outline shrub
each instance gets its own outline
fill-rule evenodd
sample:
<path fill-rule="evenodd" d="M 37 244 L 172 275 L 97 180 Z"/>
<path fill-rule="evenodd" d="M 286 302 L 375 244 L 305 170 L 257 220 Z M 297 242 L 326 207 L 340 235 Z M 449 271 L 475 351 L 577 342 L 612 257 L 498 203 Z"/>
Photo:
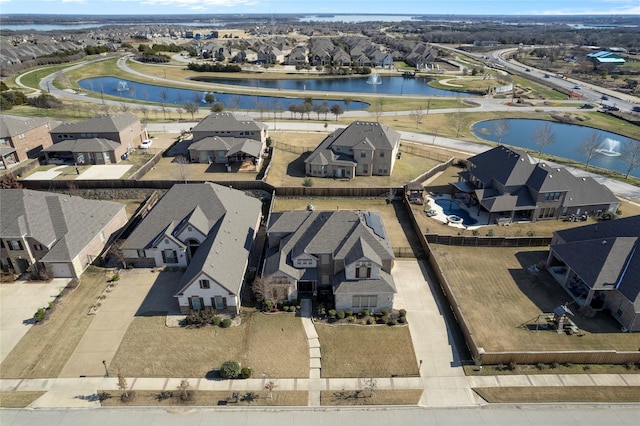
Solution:
<path fill-rule="evenodd" d="M 300 311 L 301 309 L 301 308 L 300 304 L 296 304 L 295 307 L 295 311 Z"/>
<path fill-rule="evenodd" d="M 326 315 L 326 309 L 324 305 L 322 303 L 318 305 L 317 309 L 317 313 L 319 316 L 323 316 Z"/>
<path fill-rule="evenodd" d="M 392 326 L 393 326 L 397 325 L 397 321 L 394 319 L 392 319 L 387 322 L 387 325 Z"/>
<path fill-rule="evenodd" d="M 631 370 L 633 367 L 633 363 L 629 362 L 628 362 L 624 364 L 625 369 L 627 370 Z"/>
<path fill-rule="evenodd" d="M 472 235 L 475 236 L 479 236 L 480 232 L 476 229 L 473 229 L 475 230 L 472 230 Z"/>
<path fill-rule="evenodd" d="M 517 363 L 513 361 L 511 361 L 510 363 L 509 361 L 508 367 L 509 371 L 515 371 L 517 367 Z"/>
<path fill-rule="evenodd" d="M 223 328 L 229 328 L 231 325 L 231 319 L 227 318 L 226 318 L 221 321 L 220 326 Z"/>
<path fill-rule="evenodd" d="M 405 309 L 400 309 L 399 312 L 399 317 L 406 317 L 406 313 L 407 313 Z"/>
<path fill-rule="evenodd" d="M 348 316 L 347 318 L 348 322 L 353 323 L 355 319 L 355 317 L 353 316 Z"/>
<path fill-rule="evenodd" d="M 263 311 L 269 312 L 272 311 L 273 307 L 273 303 L 269 300 L 265 300 L 263 306 Z"/>
<path fill-rule="evenodd" d="M 306 178 L 305 178 L 302 185 L 305 187 L 313 187 L 314 183 L 312 179 L 308 177 Z"/>
<path fill-rule="evenodd" d="M 241 370 L 240 375 L 241 378 L 246 379 L 250 378 L 252 376 L 252 372 L 251 368 L 247 367 L 243 367 Z"/>
<path fill-rule="evenodd" d="M 336 318 L 337 313 L 335 309 L 330 309 L 328 312 L 329 317 L 332 318 Z"/>
<path fill-rule="evenodd" d="M 345 316 L 348 317 L 352 316 L 353 315 L 353 311 L 351 309 L 347 309 L 346 311 L 345 309 Z"/>
<path fill-rule="evenodd" d="M 530 230 L 527 232 L 527 236 L 531 237 L 535 236 L 535 232 L 532 230 Z"/>
<path fill-rule="evenodd" d="M 116 282 L 120 280 L 120 276 L 119 274 L 115 274 L 111 277 L 110 281 L 112 282 Z"/>
<path fill-rule="evenodd" d="M 494 236 L 494 232 L 493 229 L 489 229 L 486 235 L 489 237 L 490 237 Z"/>
<path fill-rule="evenodd" d="M 496 370 L 499 371 L 504 371 L 506 368 L 504 364 L 503 363 L 499 363 L 496 367 Z"/>
<path fill-rule="evenodd" d="M 381 310 L 381 314 L 384 316 L 388 315 L 389 313 L 389 309 L 387 308 L 382 308 Z"/>
<path fill-rule="evenodd" d="M 370 312 L 368 309 L 362 309 L 360 312 L 360 316 L 363 317 L 368 317 Z"/>
<path fill-rule="evenodd" d="M 226 379 L 234 379 L 238 377 L 241 373 L 240 363 L 233 361 L 226 361 L 221 365 L 220 372 L 221 376 Z"/>
<path fill-rule="evenodd" d="M 550 368 L 552 369 L 556 369 L 558 367 L 558 363 L 557 362 L 553 362 L 550 364 Z"/>
<path fill-rule="evenodd" d="M 341 311 L 343 310 L 337 312 L 337 318 L 340 319 L 344 319 L 345 317 L 345 311 Z"/>
<path fill-rule="evenodd" d="M 389 319 L 389 316 L 387 315 L 383 315 L 381 318 L 382 323 L 387 323 Z"/>
<path fill-rule="evenodd" d="M 573 367 L 573 364 L 570 362 L 565 362 L 564 365 L 565 367 L 569 368 Z"/>
<path fill-rule="evenodd" d="M 371 317 L 370 316 L 367 320 L 367 324 L 371 325 L 375 324 L 375 318 Z"/>
<path fill-rule="evenodd" d="M 39 308 L 35 314 L 34 315 L 34 319 L 36 323 L 44 320 L 46 315 L 46 309 L 44 308 Z"/>
<path fill-rule="evenodd" d="M 407 321 L 405 316 L 400 316 L 402 317 L 399 317 L 397 321 L 401 324 L 405 324 Z"/>
<path fill-rule="evenodd" d="M 217 316 L 214 316 L 211 323 L 215 326 L 220 326 L 221 322 L 222 322 L 222 318 L 220 316 L 216 315 Z"/>
<path fill-rule="evenodd" d="M 544 370 L 546 366 L 545 364 L 540 362 L 536 364 L 536 368 L 539 370 Z"/>
<path fill-rule="evenodd" d="M 591 366 L 589 365 L 584 365 L 583 368 L 584 371 L 587 371 L 591 369 Z"/>
<path fill-rule="evenodd" d="M 121 398 L 120 398 L 123 403 L 127 403 L 133 401 L 135 398 L 135 391 L 131 390 L 125 393 L 124 391 L 121 395 Z"/>

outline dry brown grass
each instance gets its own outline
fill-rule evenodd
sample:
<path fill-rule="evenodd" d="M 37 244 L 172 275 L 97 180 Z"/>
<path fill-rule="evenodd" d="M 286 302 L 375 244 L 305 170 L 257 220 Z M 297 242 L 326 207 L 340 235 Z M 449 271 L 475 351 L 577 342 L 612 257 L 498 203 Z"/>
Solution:
<path fill-rule="evenodd" d="M 180 391 L 172 390 L 174 396 L 163 400 L 159 400 L 160 391 L 136 390 L 135 396 L 131 401 L 126 403 L 121 401 L 121 392 L 106 392 L 112 396 L 101 402 L 101 406 L 155 406 L 159 407 L 180 406 L 215 406 L 219 405 L 219 401 L 226 401 L 226 407 L 247 406 L 306 406 L 308 403 L 308 391 L 273 391 L 270 399 L 267 391 L 250 392 L 258 397 L 252 400 L 244 398 L 248 392 L 244 391 L 237 392 L 241 395 L 238 402 L 231 402 L 233 391 L 204 391 L 198 390 L 194 392 L 191 400 L 187 401 L 182 401 L 178 396 Z"/>
<path fill-rule="evenodd" d="M 337 377 L 387 377 L 395 375 L 400 376 L 417 376 L 419 373 L 412 342 L 408 327 L 368 326 L 335 326 L 316 324 L 322 351 L 322 377 L 326 378 Z"/>
<path fill-rule="evenodd" d="M 405 220 L 403 225 L 398 216 L 399 210 L 405 208 L 397 202 L 388 205 L 383 198 L 310 198 L 294 198 L 276 197 L 273 202 L 273 211 L 305 210 L 309 204 L 313 205 L 316 211 L 349 210 L 364 210 L 376 212 L 380 214 L 391 243 L 392 247 L 406 247 L 410 246 L 408 238 L 415 237 L 410 228 L 410 224 Z M 403 229 L 408 227 L 409 236 Z"/>
<path fill-rule="evenodd" d="M 260 313 L 248 312 L 242 314 L 242 325 L 225 329 L 211 326 L 198 329 L 172 328 L 165 326 L 165 316 L 136 317 L 127 331 L 110 366 L 113 371 L 122 371 L 129 377 L 204 377 L 213 370 L 218 370 L 221 364 L 228 360 L 233 360 L 251 368 L 256 375 L 265 373 L 270 377 L 309 377 L 309 352 L 305 334 L 300 319 L 292 314 L 269 315 Z"/>
<path fill-rule="evenodd" d="M 57 307 L 50 319 L 42 324 L 33 326 L 14 348 L 0 365 L 0 378 L 42 378 L 57 377 L 91 322 L 93 317 L 87 314 L 91 306 L 106 287 L 106 279 L 105 270 L 93 268 L 84 273 L 81 278 L 81 285 L 73 292 L 64 298 L 62 304 Z"/>
<path fill-rule="evenodd" d="M 258 172 L 253 171 L 231 172 L 227 172 L 223 164 L 189 163 L 179 166 L 174 157 L 164 157 L 159 161 L 155 167 L 143 176 L 142 180 L 182 180 L 185 176 L 187 180 L 227 181 L 238 181 L 255 180 Z M 186 173 L 182 177 L 178 167 L 185 167 Z"/>
<path fill-rule="evenodd" d="M 541 248 L 485 248 L 432 245 L 432 251 L 443 271 L 478 344 L 487 351 L 511 351 L 608 350 L 637 350 L 640 344 L 640 334 L 621 333 L 619 324 L 609 315 L 600 313 L 590 320 L 577 313 L 572 319 L 580 328 L 582 336 L 559 334 L 551 329 L 537 332 L 529 331 L 519 325 L 535 319 L 541 312 L 548 312 L 572 299 L 544 270 L 535 275 L 528 272 L 527 267 L 546 261 L 548 250 Z"/>
<path fill-rule="evenodd" d="M 571 402 L 610 403 L 640 402 L 640 387 L 634 386 L 625 387 L 605 386 L 564 386 L 560 387 L 505 387 L 483 388 L 473 388 L 474 391 L 489 403 L 538 403 Z"/>
<path fill-rule="evenodd" d="M 519 375 L 543 375 L 547 374 L 551 375 L 584 374 L 640 374 L 640 365 L 633 366 L 631 365 L 607 364 L 587 364 L 558 363 L 554 364 L 539 364 L 535 365 L 519 364 L 512 370 L 499 365 L 484 365 L 481 371 L 475 366 L 469 365 L 463 367 L 466 376 L 471 376 Z"/>
<path fill-rule="evenodd" d="M 334 391 L 321 391 L 321 406 L 342 406 L 365 405 L 416 405 L 419 401 L 423 393 L 423 389 L 403 389 L 401 390 L 376 390 L 371 397 L 365 398 L 346 398 L 341 396 L 345 391 L 340 392 Z M 348 394 L 353 392 L 346 391 Z"/>
<path fill-rule="evenodd" d="M 12 392 L 2 391 L 0 394 L 0 408 L 24 408 L 46 393 L 47 392 L 41 391 L 20 391 Z"/>

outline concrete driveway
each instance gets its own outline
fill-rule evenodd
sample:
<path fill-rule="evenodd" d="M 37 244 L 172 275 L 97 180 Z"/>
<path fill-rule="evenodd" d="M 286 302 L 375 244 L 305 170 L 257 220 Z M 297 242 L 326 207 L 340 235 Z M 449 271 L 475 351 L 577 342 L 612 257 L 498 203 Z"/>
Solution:
<path fill-rule="evenodd" d="M 129 326 L 136 315 L 147 314 L 152 311 L 156 314 L 163 315 L 168 311 L 173 311 L 178 309 L 177 301 L 173 298 L 173 291 L 181 277 L 182 273 L 156 272 L 151 269 L 134 269 L 120 271 L 120 279 L 115 288 L 107 294 L 90 325 L 62 370 L 59 377 L 101 376 L 105 374 L 103 359 L 109 366 Z"/>
<path fill-rule="evenodd" d="M 462 406 L 477 405 L 480 401 L 470 387 L 463 371 L 455 340 L 448 331 L 443 309 L 437 302 L 432 292 L 433 283 L 429 282 L 424 263 L 416 260 L 396 260 L 392 272 L 398 291 L 395 300 L 394 307 L 398 309 L 403 308 L 407 310 L 407 318 L 416 356 L 420 364 L 420 372 L 425 389 L 419 405 L 432 407 L 437 406 Z"/>
<path fill-rule="evenodd" d="M 109 164 L 107 165 L 94 165 L 90 167 L 85 171 L 75 178 L 77 179 L 82 180 L 99 180 L 118 179 L 126 173 L 132 166 L 130 165 L 121 165 Z"/>
<path fill-rule="evenodd" d="M 0 284 L 0 362 L 4 360 L 14 347 L 27 332 L 33 324 L 33 315 L 39 308 L 46 307 L 68 283 L 70 279 L 54 279 L 50 282 L 46 283 L 17 281 L 19 282 Z"/>

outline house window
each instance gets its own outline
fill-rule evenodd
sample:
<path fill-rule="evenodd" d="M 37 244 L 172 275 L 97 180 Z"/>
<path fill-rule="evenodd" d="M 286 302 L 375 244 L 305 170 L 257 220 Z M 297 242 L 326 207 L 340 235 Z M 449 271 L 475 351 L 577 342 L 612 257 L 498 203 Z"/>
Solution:
<path fill-rule="evenodd" d="M 188 229 L 187 230 L 190 232 L 192 232 L 192 227 L 190 226 L 186 228 Z"/>
<path fill-rule="evenodd" d="M 168 250 L 163 250 L 162 253 L 163 262 L 167 264 L 173 264 L 178 263 L 177 254 L 175 250 L 167 249 Z"/>
<path fill-rule="evenodd" d="M 370 278 L 371 276 L 371 262 L 366 262 L 362 261 L 360 262 L 356 262 L 356 278 Z"/>
<path fill-rule="evenodd" d="M 21 242 L 17 240 L 8 240 L 9 249 L 12 250 L 16 251 L 23 250 L 23 248 Z"/>
<path fill-rule="evenodd" d="M 198 281 L 201 289 L 210 289 L 210 281 L 206 279 L 202 279 Z"/>
<path fill-rule="evenodd" d="M 143 258 L 145 257 L 145 253 L 144 249 L 138 249 L 137 251 L 137 255 L 139 258 Z"/>
<path fill-rule="evenodd" d="M 366 154 L 364 151 L 360 153 L 360 157 L 362 158 L 366 158 Z"/>
<path fill-rule="evenodd" d="M 618 316 L 622 316 L 622 315 L 624 311 L 625 306 L 625 302 L 621 302 L 617 309 L 616 314 Z"/>
<path fill-rule="evenodd" d="M 362 295 L 358 296 L 352 296 L 352 308 L 377 308 L 377 295 Z"/>
<path fill-rule="evenodd" d="M 540 210 L 538 218 L 541 219 L 547 218 L 554 217 L 555 213 L 555 207 L 550 207 L 552 208 L 545 208 Z"/>
<path fill-rule="evenodd" d="M 384 157 L 385 156 L 385 152 L 383 151 L 380 152 L 380 157 Z"/>

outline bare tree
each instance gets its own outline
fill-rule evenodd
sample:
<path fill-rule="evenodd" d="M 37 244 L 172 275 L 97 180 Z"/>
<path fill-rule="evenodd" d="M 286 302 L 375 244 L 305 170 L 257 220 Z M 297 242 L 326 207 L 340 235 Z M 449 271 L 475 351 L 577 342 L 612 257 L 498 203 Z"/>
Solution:
<path fill-rule="evenodd" d="M 252 292 L 254 297 L 256 301 L 261 302 L 266 301 L 268 294 L 268 288 L 267 290 L 268 284 L 267 279 L 260 277 L 256 277 L 252 285 Z"/>
<path fill-rule="evenodd" d="M 117 383 L 119 390 L 123 392 L 123 397 L 125 398 L 129 398 L 128 388 L 128 384 L 126 379 L 121 371 L 119 369 L 117 377 L 118 381 Z"/>
<path fill-rule="evenodd" d="M 189 401 L 193 396 L 193 391 L 191 390 L 191 386 L 188 380 L 186 379 L 182 379 L 180 383 L 177 387 L 177 388 L 180 393 L 180 399 L 183 401 Z"/>
<path fill-rule="evenodd" d="M 364 380 L 364 387 L 363 389 L 365 398 L 372 398 L 377 388 L 377 382 L 375 378 L 367 378 L 365 379 Z"/>
<path fill-rule="evenodd" d="M 179 180 L 184 181 L 182 182 L 187 183 L 189 176 L 189 163 L 187 158 L 183 155 L 179 155 L 173 160 L 176 165 L 176 169 L 177 175 Z"/>
<path fill-rule="evenodd" d="M 117 259 L 120 264 L 126 269 L 127 265 L 126 258 L 122 249 L 122 246 L 126 240 L 121 239 L 114 242 L 111 247 L 109 251 L 110 255 Z"/>
<path fill-rule="evenodd" d="M 192 120 L 194 119 L 194 114 L 198 112 L 199 109 L 197 104 L 194 102 L 187 102 L 183 107 L 186 112 L 190 114 L 191 114 Z"/>
<path fill-rule="evenodd" d="M 621 156 L 620 157 L 627 167 L 627 170 L 625 175 L 625 179 L 627 179 L 632 171 L 636 168 L 640 166 L 640 141 L 634 140 L 628 138 L 622 145 L 620 151 Z"/>
<path fill-rule="evenodd" d="M 534 131 L 533 135 L 533 139 L 535 143 L 539 148 L 539 154 L 541 154 L 543 149 L 547 146 L 552 144 L 555 142 L 556 136 L 552 129 L 550 122 L 545 122 Z"/>
<path fill-rule="evenodd" d="M 462 128 L 464 124 L 464 115 L 461 109 L 459 109 L 454 113 L 453 113 L 451 117 L 452 117 L 454 123 L 454 127 L 456 130 L 456 137 L 458 137 Z"/>
<path fill-rule="evenodd" d="M 149 108 L 145 105 L 143 105 L 139 107 L 140 111 L 143 115 L 143 122 L 146 123 L 148 122 Z"/>
<path fill-rule="evenodd" d="M 277 388 L 277 384 L 273 381 L 271 380 L 265 384 L 265 390 L 269 392 L 269 399 L 273 399 L 273 395 L 272 393 L 275 388 Z"/>
<path fill-rule="evenodd" d="M 435 145 L 436 140 L 438 136 L 439 129 L 440 128 L 436 126 L 434 129 L 434 132 L 432 134 L 432 145 Z"/>
<path fill-rule="evenodd" d="M 344 112 L 343 108 L 338 104 L 333 104 L 331 108 L 331 113 L 335 115 L 337 121 L 339 116 L 343 114 Z"/>
<path fill-rule="evenodd" d="M 120 108 L 123 113 L 127 113 L 130 109 L 131 107 L 128 102 L 124 101 L 121 101 L 120 106 Z"/>
<path fill-rule="evenodd" d="M 416 129 L 420 127 L 418 126 L 422 123 L 423 119 L 423 113 L 422 109 L 418 109 L 420 110 L 413 111 L 410 113 L 410 117 L 416 124 Z"/>
<path fill-rule="evenodd" d="M 23 185 L 18 181 L 16 176 L 14 172 L 10 172 L 0 177 L 0 188 L 14 189 L 18 189 L 23 188 Z"/>
<path fill-rule="evenodd" d="M 499 119 L 493 123 L 492 129 L 494 134 L 498 137 L 498 144 L 501 144 L 502 142 L 503 137 L 510 131 L 510 125 L 508 120 L 504 119 Z"/>
<path fill-rule="evenodd" d="M 166 88 L 163 88 L 160 92 L 160 99 L 162 100 L 161 107 L 165 119 L 167 118 L 166 113 L 167 109 L 166 108 L 166 104 L 168 100 L 168 92 Z"/>
<path fill-rule="evenodd" d="M 374 101 L 374 112 L 376 119 L 378 123 L 381 115 L 382 115 L 384 107 L 385 99 L 382 97 L 380 97 Z"/>
<path fill-rule="evenodd" d="M 578 152 L 582 153 L 586 158 L 585 169 L 588 170 L 589 165 L 592 159 L 599 154 L 598 149 L 600 149 L 602 145 L 603 139 L 602 135 L 596 130 L 592 130 L 581 143 L 577 147 Z"/>

